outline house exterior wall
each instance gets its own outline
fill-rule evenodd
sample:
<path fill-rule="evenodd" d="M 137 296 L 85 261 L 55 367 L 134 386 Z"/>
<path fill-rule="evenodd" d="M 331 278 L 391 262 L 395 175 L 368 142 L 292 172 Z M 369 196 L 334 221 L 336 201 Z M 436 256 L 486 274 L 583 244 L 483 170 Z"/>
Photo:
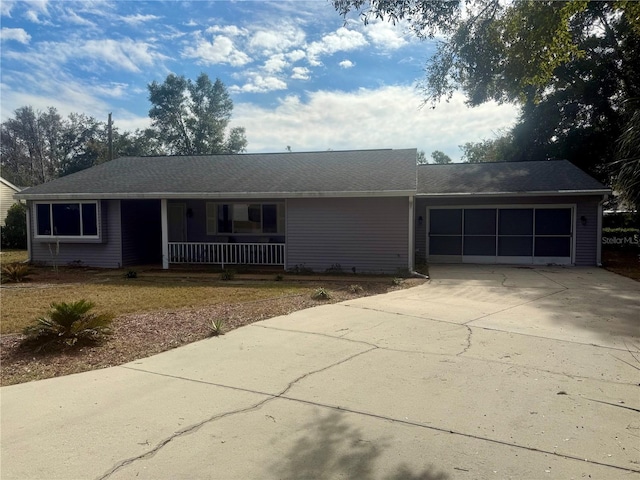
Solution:
<path fill-rule="evenodd" d="M 60 241 L 57 255 L 55 254 L 57 246 L 55 241 L 33 238 L 36 230 L 34 208 L 33 202 L 28 202 L 31 213 L 31 258 L 32 262 L 48 265 L 53 265 L 54 261 L 58 265 L 64 265 L 73 264 L 109 268 L 118 268 L 122 266 L 121 225 L 120 204 L 119 200 L 100 201 L 101 229 L 102 235 L 101 242 L 85 243 Z"/>
<path fill-rule="evenodd" d="M 415 240 L 416 250 L 416 262 L 423 261 L 428 257 L 426 250 L 428 225 L 426 212 L 428 207 L 443 207 L 468 206 L 477 207 L 484 206 L 525 205 L 529 206 L 536 205 L 575 205 L 574 233 L 575 237 L 574 241 L 575 255 L 574 261 L 576 266 L 592 266 L 597 264 L 598 230 L 598 204 L 602 196 L 551 196 L 547 197 L 529 196 L 522 197 L 450 198 L 433 198 L 417 197 L 415 214 L 416 222 Z M 422 225 L 419 225 L 419 216 L 423 218 Z M 585 217 L 586 224 L 583 225 L 581 217 Z"/>
<path fill-rule="evenodd" d="M 288 199 L 286 206 L 286 269 L 292 269 L 298 266 L 318 271 L 323 271 L 338 263 L 345 272 L 352 272 L 354 267 L 357 273 L 394 273 L 399 269 L 407 269 L 409 265 L 408 251 L 409 247 L 409 197 L 404 197 L 392 198 L 320 198 Z"/>
<path fill-rule="evenodd" d="M 121 241 L 122 247 L 122 266 L 127 266 L 154 263 L 161 263 L 162 259 L 160 200 L 121 200 L 120 205 L 121 225 L 122 237 Z"/>
<path fill-rule="evenodd" d="M 16 190 L 12 188 L 7 185 L 2 181 L 0 181 L 0 225 L 4 227 L 6 218 L 8 211 L 13 204 L 18 202 L 13 198 L 13 194 L 17 192 Z"/>

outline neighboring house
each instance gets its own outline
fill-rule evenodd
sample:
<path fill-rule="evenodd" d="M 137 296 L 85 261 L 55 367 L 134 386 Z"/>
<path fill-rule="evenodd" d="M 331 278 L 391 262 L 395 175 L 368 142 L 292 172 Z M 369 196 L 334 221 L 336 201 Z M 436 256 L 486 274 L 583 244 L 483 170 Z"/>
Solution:
<path fill-rule="evenodd" d="M 107 267 L 159 263 L 165 268 L 179 263 L 279 265 L 286 269 L 325 270 L 338 264 L 346 272 L 392 273 L 414 268 L 415 259 L 428 261 L 596 265 L 599 261 L 601 202 L 609 190 L 568 162 L 533 162 L 488 164 L 416 165 L 416 149 L 201 156 L 120 158 L 21 192 L 17 197 L 28 201 L 32 261 L 70 263 Z"/>
<path fill-rule="evenodd" d="M 20 191 L 20 189 L 5 179 L 0 176 L 0 225 L 4 227 L 6 218 L 8 211 L 13 204 L 18 202 L 14 198 L 14 194 Z"/>

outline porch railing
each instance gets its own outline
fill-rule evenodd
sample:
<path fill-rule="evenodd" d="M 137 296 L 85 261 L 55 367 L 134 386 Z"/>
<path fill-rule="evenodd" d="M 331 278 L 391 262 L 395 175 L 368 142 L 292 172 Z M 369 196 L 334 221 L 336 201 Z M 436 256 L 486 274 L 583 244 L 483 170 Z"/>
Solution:
<path fill-rule="evenodd" d="M 169 263 L 180 264 L 219 264 L 223 266 L 227 264 L 273 265 L 285 265 L 285 244 L 265 243 L 209 243 L 187 242 L 169 242 Z"/>

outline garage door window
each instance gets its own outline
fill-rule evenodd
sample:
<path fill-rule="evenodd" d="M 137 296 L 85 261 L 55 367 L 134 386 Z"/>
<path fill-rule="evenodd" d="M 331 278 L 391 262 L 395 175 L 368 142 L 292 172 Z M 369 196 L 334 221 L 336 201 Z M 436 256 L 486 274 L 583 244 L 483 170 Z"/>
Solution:
<path fill-rule="evenodd" d="M 430 232 L 431 236 L 430 245 L 430 255 L 462 255 L 462 209 L 447 209 L 445 210 L 432 210 L 430 214 Z"/>
<path fill-rule="evenodd" d="M 522 208 L 432 209 L 429 213 L 429 255 L 452 255 L 475 256 L 567 258 L 571 256 L 572 228 L 572 208 L 545 208 Z"/>
<path fill-rule="evenodd" d="M 495 238 L 496 230 L 496 209 L 469 209 L 464 211 L 464 255 L 495 256 L 496 244 Z"/>
<path fill-rule="evenodd" d="M 535 257 L 565 257 L 570 256 L 571 246 L 571 210 L 564 208 L 557 208 L 555 209 L 537 209 L 535 213 L 535 231 L 536 235 L 535 244 Z"/>
<path fill-rule="evenodd" d="M 499 209 L 498 242 L 498 256 L 531 256 L 533 251 L 533 209 Z"/>

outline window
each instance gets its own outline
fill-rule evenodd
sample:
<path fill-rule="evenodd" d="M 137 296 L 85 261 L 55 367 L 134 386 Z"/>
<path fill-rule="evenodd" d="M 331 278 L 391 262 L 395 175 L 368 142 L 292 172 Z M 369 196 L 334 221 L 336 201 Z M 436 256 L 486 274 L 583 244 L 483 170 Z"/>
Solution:
<path fill-rule="evenodd" d="M 464 256 L 507 257 L 570 258 L 572 253 L 572 233 L 573 211 L 569 206 L 557 207 L 536 206 L 523 208 L 513 207 L 429 209 L 429 255 L 460 255 Z"/>
<path fill-rule="evenodd" d="M 36 203 L 36 235 L 42 237 L 50 236 L 55 237 L 98 237 L 98 213 L 97 202 L 79 202 L 75 203 Z"/>
<path fill-rule="evenodd" d="M 207 235 L 226 234 L 249 234 L 284 233 L 284 204 L 243 203 L 223 204 L 207 203 Z"/>

